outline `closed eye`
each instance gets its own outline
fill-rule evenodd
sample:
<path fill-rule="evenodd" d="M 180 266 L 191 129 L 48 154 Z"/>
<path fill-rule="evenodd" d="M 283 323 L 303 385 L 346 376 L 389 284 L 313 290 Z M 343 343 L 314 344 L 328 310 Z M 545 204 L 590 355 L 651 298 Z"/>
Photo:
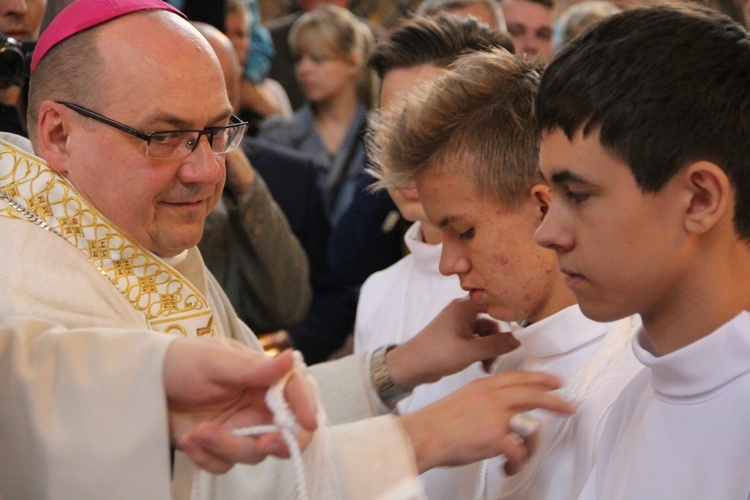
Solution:
<path fill-rule="evenodd" d="M 151 142 L 162 144 L 168 144 L 182 139 L 184 133 L 177 131 L 179 132 L 174 133 L 162 132 L 151 134 Z"/>
<path fill-rule="evenodd" d="M 590 195 L 586 193 L 582 193 L 576 192 L 569 190 L 568 189 L 565 193 L 566 198 L 570 199 L 576 206 L 586 200 Z"/>
<path fill-rule="evenodd" d="M 463 240 L 469 240 L 473 238 L 474 234 L 474 228 L 471 228 L 467 230 L 459 233 L 459 238 Z"/>

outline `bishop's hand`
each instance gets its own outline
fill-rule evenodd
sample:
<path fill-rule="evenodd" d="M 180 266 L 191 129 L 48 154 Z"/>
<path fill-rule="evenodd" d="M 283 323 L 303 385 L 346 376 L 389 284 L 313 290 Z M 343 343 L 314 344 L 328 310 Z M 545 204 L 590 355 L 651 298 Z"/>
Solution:
<path fill-rule="evenodd" d="M 274 418 L 265 401 L 266 390 L 291 372 L 284 393 L 291 410 L 302 429 L 296 438 L 303 450 L 317 426 L 314 393 L 306 374 L 293 372 L 294 359 L 291 350 L 273 358 L 228 339 L 197 339 L 179 338 L 172 342 L 167 352 L 164 363 L 164 381 L 167 399 L 170 433 L 173 444 L 184 451 L 197 465 L 213 473 L 225 473 L 236 463 L 258 463 L 269 455 L 285 458 L 289 456 L 289 451 L 282 437 L 277 432 L 256 436 L 235 436 L 231 430 L 245 427 L 273 424 Z"/>

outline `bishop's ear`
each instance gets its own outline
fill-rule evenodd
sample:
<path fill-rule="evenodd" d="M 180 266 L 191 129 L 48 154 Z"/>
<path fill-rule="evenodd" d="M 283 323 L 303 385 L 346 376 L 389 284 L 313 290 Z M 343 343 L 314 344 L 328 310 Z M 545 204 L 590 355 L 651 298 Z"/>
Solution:
<path fill-rule="evenodd" d="M 69 133 L 68 110 L 61 104 L 49 100 L 43 102 L 40 107 L 39 120 L 37 128 L 37 138 L 36 153 L 47 161 L 50 166 L 59 173 L 66 173 L 69 159 L 68 150 L 68 137 Z"/>
<path fill-rule="evenodd" d="M 685 216 L 685 228 L 690 232 L 700 234 L 710 231 L 723 217 L 728 216 L 731 224 L 733 201 L 733 189 L 725 172 L 716 164 L 706 161 L 697 161 L 686 166 L 683 170 L 683 188 L 687 190 L 690 200 Z"/>

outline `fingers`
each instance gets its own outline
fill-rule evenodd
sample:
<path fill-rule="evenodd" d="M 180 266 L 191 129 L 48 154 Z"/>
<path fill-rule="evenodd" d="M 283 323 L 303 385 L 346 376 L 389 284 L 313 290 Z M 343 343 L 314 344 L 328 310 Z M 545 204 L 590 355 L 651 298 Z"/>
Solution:
<path fill-rule="evenodd" d="M 317 427 L 317 411 L 315 394 L 315 390 L 310 379 L 303 372 L 295 372 L 288 381 L 285 390 L 285 398 L 291 410 L 301 427 L 309 431 L 314 431 Z"/>
<path fill-rule="evenodd" d="M 556 377 L 547 373 L 516 370 L 501 373 L 490 378 L 501 388 L 513 389 L 504 392 L 505 402 L 509 408 L 517 412 L 539 408 L 569 416 L 575 412 L 575 405 L 550 392 L 561 387 L 563 383 Z"/>
<path fill-rule="evenodd" d="M 259 450 L 257 438 L 249 436 L 235 436 L 215 423 L 209 422 L 200 425 L 193 431 L 182 436 L 176 445 L 198 466 L 212 473 L 219 474 L 227 472 L 236 463 L 242 463 L 255 464 L 261 461 L 268 455 L 267 450 Z M 268 448 L 270 444 L 266 443 L 264 448 Z"/>
<path fill-rule="evenodd" d="M 506 474 L 510 476 L 514 475 L 521 471 L 526 466 L 533 455 L 537 447 L 539 439 L 539 432 L 536 431 L 526 438 L 516 437 L 521 448 L 518 452 L 505 455 L 506 461 L 503 468 Z"/>
<path fill-rule="evenodd" d="M 502 454 L 507 457 L 509 471 L 516 471 L 528 461 L 534 443 L 533 439 L 522 439 L 510 428 L 509 421 L 516 413 L 541 408 L 567 415 L 575 411 L 571 404 L 551 392 L 561 386 L 560 379 L 544 373 L 513 371 L 473 381 L 450 395 L 415 413 L 400 417 L 412 441 L 420 472 L 438 465 L 459 465 Z"/>
<path fill-rule="evenodd" d="M 529 461 L 531 457 L 531 452 L 527 446 L 523 445 L 519 445 L 518 448 L 519 452 L 513 453 L 513 447 L 508 446 L 509 452 L 505 453 L 506 461 L 503 467 L 505 473 L 509 476 L 515 475 L 523 469 Z"/>
<path fill-rule="evenodd" d="M 494 334 L 501 333 L 501 329 L 499 324 L 495 321 L 487 319 L 488 318 L 477 317 L 474 326 L 474 331 L 473 333 L 475 337 L 486 337 Z"/>
<path fill-rule="evenodd" d="M 276 358 L 270 358 L 261 352 L 249 348 L 227 339 L 201 339 L 179 338 L 170 344 L 164 362 L 164 372 L 165 386 L 168 396 L 185 396 L 186 385 L 197 383 L 201 384 L 214 383 L 225 386 L 252 388 L 261 388 L 269 386 L 278 381 L 292 368 L 294 360 L 290 353 Z"/>
<path fill-rule="evenodd" d="M 522 344 L 515 338 L 511 332 L 502 332 L 497 325 L 492 333 L 488 333 L 486 328 L 483 335 L 476 335 L 472 341 L 472 349 L 482 352 L 486 355 L 489 354 L 496 356 L 508 353 L 516 349 Z"/>
<path fill-rule="evenodd" d="M 532 386 L 537 385 L 544 389 L 551 390 L 559 389 L 562 385 L 561 380 L 556 376 L 542 372 L 538 372 L 522 370 L 512 370 L 490 377 L 501 387 L 510 387 L 518 385 L 527 385 Z"/>
<path fill-rule="evenodd" d="M 280 458 L 290 458 L 289 448 L 283 438 L 278 433 L 270 433 L 257 436 L 236 436 L 211 423 L 207 423 L 200 426 L 190 433 L 183 436 L 177 445 L 198 467 L 215 474 L 223 474 L 230 470 L 236 463 L 257 464 L 269 456 L 274 456 Z M 301 431 L 296 438 L 302 452 L 313 438 L 311 432 Z"/>
<path fill-rule="evenodd" d="M 225 383 L 234 385 L 235 387 L 256 388 L 264 388 L 274 384 L 279 381 L 292 369 L 294 362 L 292 351 L 285 352 L 275 357 L 271 358 L 260 352 L 245 348 L 238 355 L 228 359 L 221 358 L 222 363 L 216 365 L 217 379 Z"/>
<path fill-rule="evenodd" d="M 289 458 L 291 455 L 288 445 L 282 437 L 278 434 L 266 434 L 258 438 L 258 450 L 273 456 L 280 458 Z M 295 436 L 297 444 L 302 453 L 311 441 L 314 434 L 306 430 L 302 430 Z"/>
<path fill-rule="evenodd" d="M 481 362 L 482 364 L 482 368 L 485 373 L 492 373 L 492 368 L 497 358 L 489 358 L 491 359 L 486 359 Z"/>

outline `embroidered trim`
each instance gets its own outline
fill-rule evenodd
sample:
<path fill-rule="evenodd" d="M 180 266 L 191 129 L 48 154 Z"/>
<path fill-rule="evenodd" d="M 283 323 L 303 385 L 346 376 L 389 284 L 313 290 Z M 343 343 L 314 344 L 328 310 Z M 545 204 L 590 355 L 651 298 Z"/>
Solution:
<path fill-rule="evenodd" d="M 158 331 L 179 333 L 184 336 L 219 335 L 213 320 L 213 313 L 207 301 L 196 287 L 174 269 L 127 237 L 75 191 L 66 179 L 47 166 L 43 160 L 0 140 L 0 197 L 8 206 L 4 210 L 0 201 L 0 216 L 29 222 L 66 240 L 84 254 L 91 262 L 125 297 L 137 311 L 143 314 L 150 328 Z"/>

